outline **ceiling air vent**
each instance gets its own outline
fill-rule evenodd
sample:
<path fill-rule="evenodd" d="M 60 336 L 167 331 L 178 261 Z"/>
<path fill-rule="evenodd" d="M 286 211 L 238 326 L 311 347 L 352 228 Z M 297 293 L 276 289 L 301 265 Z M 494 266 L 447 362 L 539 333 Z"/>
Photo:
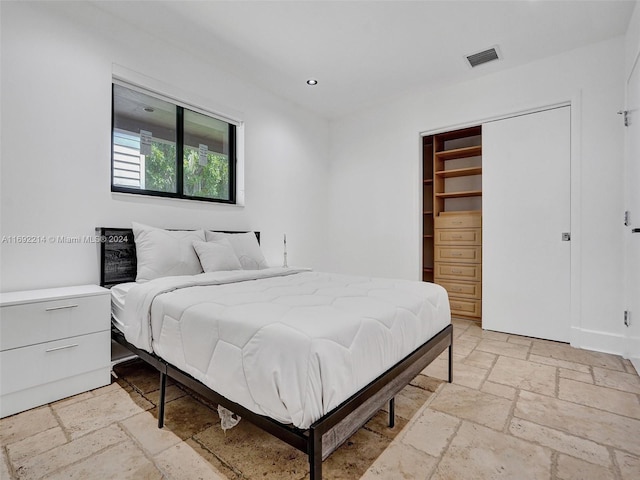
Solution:
<path fill-rule="evenodd" d="M 494 60 L 498 60 L 500 57 L 498 53 L 497 47 L 492 47 L 492 48 L 470 55 L 466 57 L 471 67 L 476 67 L 480 65 Z"/>

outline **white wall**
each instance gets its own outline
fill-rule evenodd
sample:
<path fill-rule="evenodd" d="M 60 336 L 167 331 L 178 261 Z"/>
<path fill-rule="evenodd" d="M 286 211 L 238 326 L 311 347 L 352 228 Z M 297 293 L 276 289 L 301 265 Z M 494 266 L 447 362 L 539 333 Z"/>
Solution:
<path fill-rule="evenodd" d="M 129 226 L 132 220 L 159 226 L 181 228 L 260 229 L 266 258 L 274 265 L 282 262 L 282 233 L 288 233 L 289 264 L 316 267 L 323 264 L 326 241 L 326 199 L 328 140 L 327 121 L 202 61 L 190 53 L 171 46 L 101 12 L 85 2 L 60 3 L 1 2 L 2 60 L 1 235 L 73 236 L 92 235 L 96 226 Z M 178 94 L 203 103 L 202 107 L 239 112 L 245 122 L 245 207 L 111 194 L 110 184 L 111 81 L 114 64 L 147 77 Z M 46 242 L 42 244 L 1 244 L 1 291 L 98 282 L 99 278 L 97 246 Z"/>
<path fill-rule="evenodd" d="M 572 149 L 578 154 L 572 187 L 579 200 L 578 205 L 574 205 L 573 244 L 578 254 L 575 322 L 580 334 L 574 343 L 579 346 L 621 352 L 622 242 L 620 227 L 622 206 L 623 134 L 620 119 L 616 112 L 623 106 L 624 38 L 617 38 L 499 73 L 491 74 L 473 81 L 439 89 L 413 92 L 387 104 L 368 109 L 332 123 L 329 196 L 330 270 L 413 279 L 420 279 L 421 245 L 421 200 L 420 133 L 479 122 L 488 118 L 563 101 L 574 101 L 575 122 Z"/>

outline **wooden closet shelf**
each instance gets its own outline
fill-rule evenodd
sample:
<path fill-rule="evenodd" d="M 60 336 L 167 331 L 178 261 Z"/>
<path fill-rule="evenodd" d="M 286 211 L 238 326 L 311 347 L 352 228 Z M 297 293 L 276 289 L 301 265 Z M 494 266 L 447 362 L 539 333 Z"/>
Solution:
<path fill-rule="evenodd" d="M 478 156 L 482 156 L 482 145 L 477 145 L 479 146 L 474 146 L 454 149 L 436 152 L 434 154 L 437 159 L 442 160 L 448 160 L 464 158 Z"/>
<path fill-rule="evenodd" d="M 444 178 L 460 177 L 465 176 L 478 175 L 482 175 L 482 167 L 471 167 L 467 168 L 461 168 L 457 169 L 445 170 L 435 172 L 435 175 Z"/>
<path fill-rule="evenodd" d="M 460 198 L 467 197 L 482 196 L 482 190 L 473 190 L 471 191 L 462 191 L 438 193 L 435 194 L 435 197 L 440 198 Z"/>

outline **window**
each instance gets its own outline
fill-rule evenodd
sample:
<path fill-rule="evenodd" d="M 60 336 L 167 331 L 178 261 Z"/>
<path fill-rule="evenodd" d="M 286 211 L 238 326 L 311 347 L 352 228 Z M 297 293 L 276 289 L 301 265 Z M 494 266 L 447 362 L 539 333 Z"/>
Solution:
<path fill-rule="evenodd" d="M 112 141 L 112 172 L 111 191 L 228 203 L 235 203 L 235 176 L 236 126 L 224 120 L 199 112 L 152 95 L 117 84 L 113 84 Z"/>

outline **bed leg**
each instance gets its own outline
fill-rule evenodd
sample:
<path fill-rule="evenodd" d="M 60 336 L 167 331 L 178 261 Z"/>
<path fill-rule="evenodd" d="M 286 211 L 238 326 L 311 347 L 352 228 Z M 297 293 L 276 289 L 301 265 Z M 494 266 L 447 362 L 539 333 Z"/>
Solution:
<path fill-rule="evenodd" d="M 164 422 L 164 410 L 165 406 L 166 386 L 166 373 L 160 371 L 160 390 L 158 410 L 158 428 L 163 428 Z"/>
<path fill-rule="evenodd" d="M 453 346 L 451 343 L 448 349 L 448 382 L 451 383 L 453 382 Z"/>
<path fill-rule="evenodd" d="M 389 428 L 393 428 L 395 425 L 395 397 L 394 397 L 389 400 Z"/>
<path fill-rule="evenodd" d="M 309 432 L 309 448 L 308 454 L 310 469 L 310 480 L 322 480 L 322 436 L 315 428 L 311 428 Z"/>

